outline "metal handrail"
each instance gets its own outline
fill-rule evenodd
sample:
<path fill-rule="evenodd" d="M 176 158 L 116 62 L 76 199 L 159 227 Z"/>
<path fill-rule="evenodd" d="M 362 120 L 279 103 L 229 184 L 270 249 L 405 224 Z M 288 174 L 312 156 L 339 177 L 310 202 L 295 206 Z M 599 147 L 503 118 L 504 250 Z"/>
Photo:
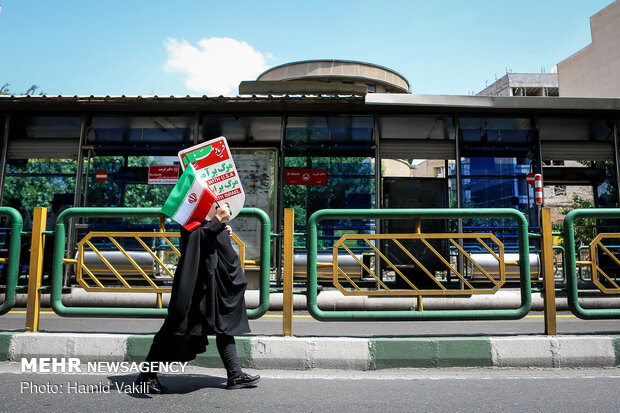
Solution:
<path fill-rule="evenodd" d="M 586 309 L 580 306 L 578 299 L 577 265 L 589 265 L 593 266 L 596 259 L 593 253 L 594 244 L 598 241 L 596 240 L 592 241 L 590 249 L 590 262 L 576 261 L 576 253 L 574 231 L 575 221 L 580 218 L 620 218 L 620 209 L 614 208 L 607 209 L 576 209 L 569 212 L 565 217 L 563 229 L 566 254 L 566 274 L 568 298 L 568 303 L 571 310 L 577 317 L 584 319 L 597 319 L 620 318 L 620 309 Z M 590 273 L 593 280 L 596 276 L 594 267 Z M 620 233 L 615 235 L 620 238 Z"/>
<path fill-rule="evenodd" d="M 12 223 L 11 228 L 11 234 L 9 244 L 9 253 L 7 259 L 2 259 L 4 264 L 7 265 L 7 275 L 5 297 L 4 301 L 0 306 L 0 315 L 5 314 L 11 310 L 15 304 L 16 292 L 16 288 L 18 279 L 21 244 L 21 233 L 23 225 L 23 219 L 19 211 L 11 207 L 0 207 L 0 216 L 10 217 Z"/>
<path fill-rule="evenodd" d="M 69 208 L 63 211 L 58 218 L 55 230 L 55 240 L 53 260 L 51 302 L 52 308 L 58 315 L 70 317 L 134 317 L 161 318 L 167 316 L 167 309 L 157 308 L 111 308 L 89 307 L 72 307 L 66 306 L 61 302 L 63 270 L 63 263 L 69 261 L 64 258 L 66 242 L 66 229 L 71 218 L 100 218 L 123 217 L 136 217 L 165 218 L 158 208 L 130 208 L 83 207 L 79 208 Z M 253 217 L 258 219 L 261 223 L 259 306 L 255 308 L 246 310 L 250 319 L 258 318 L 267 312 L 269 305 L 269 299 L 270 235 L 271 225 L 269 217 L 264 211 L 256 208 L 243 208 L 239 215 L 241 217 Z"/>
<path fill-rule="evenodd" d="M 514 209 L 501 208 L 483 209 L 348 209 L 338 210 L 332 209 L 316 211 L 310 218 L 307 225 L 307 241 L 308 249 L 307 272 L 308 276 L 307 293 L 307 304 L 310 314 L 315 318 L 322 321 L 363 321 L 384 320 L 388 321 L 405 320 L 467 320 L 490 319 L 518 319 L 524 317 L 529 311 L 531 307 L 531 292 L 528 229 L 527 221 L 521 212 Z M 505 218 L 514 220 L 517 225 L 519 244 L 519 258 L 521 297 L 521 306 L 515 309 L 471 310 L 459 310 L 445 311 L 441 310 L 417 311 L 325 311 L 318 308 L 317 301 L 317 282 L 318 225 L 321 220 L 334 219 L 449 219 L 451 218 Z"/>

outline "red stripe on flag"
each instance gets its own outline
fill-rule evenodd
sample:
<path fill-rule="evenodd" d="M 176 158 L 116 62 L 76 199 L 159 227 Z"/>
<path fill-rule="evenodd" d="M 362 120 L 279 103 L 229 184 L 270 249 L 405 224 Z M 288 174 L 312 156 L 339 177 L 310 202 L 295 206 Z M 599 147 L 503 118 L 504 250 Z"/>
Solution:
<path fill-rule="evenodd" d="M 210 210 L 215 201 L 216 197 L 210 189 L 205 187 L 203 192 L 197 204 L 184 227 L 186 229 L 191 232 L 199 226 L 200 226 L 203 221 Z"/>

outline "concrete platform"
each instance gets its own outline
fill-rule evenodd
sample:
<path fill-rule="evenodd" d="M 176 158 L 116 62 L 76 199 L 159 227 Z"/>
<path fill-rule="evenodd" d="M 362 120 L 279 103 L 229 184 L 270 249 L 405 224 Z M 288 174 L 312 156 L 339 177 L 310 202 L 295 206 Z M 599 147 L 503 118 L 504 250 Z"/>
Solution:
<path fill-rule="evenodd" d="M 620 336 L 540 336 L 486 337 L 380 337 L 366 338 L 344 337 L 290 337 L 243 336 L 237 338 L 237 349 L 242 366 L 246 368 L 286 370 L 330 369 L 365 371 L 389 368 L 493 367 L 555 367 L 559 368 L 614 367 L 620 365 Z M 153 335 L 57 333 L 17 333 L 1 332 L 0 337 L 0 360 L 18 362 L 24 359 L 45 357 L 54 358 L 76 357 L 83 363 L 94 361 L 118 362 L 125 361 L 143 362 L 152 341 Z M 205 353 L 189 364 L 204 367 L 222 367 L 216 348 L 211 344 Z"/>

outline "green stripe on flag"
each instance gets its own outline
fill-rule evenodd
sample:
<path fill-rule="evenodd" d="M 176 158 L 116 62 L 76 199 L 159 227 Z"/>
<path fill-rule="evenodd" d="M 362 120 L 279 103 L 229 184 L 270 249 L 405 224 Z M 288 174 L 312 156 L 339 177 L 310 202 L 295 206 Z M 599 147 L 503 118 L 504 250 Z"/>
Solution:
<path fill-rule="evenodd" d="M 181 206 L 185 198 L 195 179 L 197 178 L 193 168 L 194 167 L 188 166 L 183 173 L 175 185 L 163 206 L 161 209 L 162 213 L 170 217 L 174 217 L 174 216 Z"/>

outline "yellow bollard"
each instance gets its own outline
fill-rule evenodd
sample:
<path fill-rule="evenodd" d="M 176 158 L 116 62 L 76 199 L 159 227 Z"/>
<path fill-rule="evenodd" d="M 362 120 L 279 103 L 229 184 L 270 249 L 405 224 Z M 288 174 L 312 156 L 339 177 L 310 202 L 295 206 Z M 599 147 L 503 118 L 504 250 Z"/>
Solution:
<path fill-rule="evenodd" d="M 423 296 L 421 295 L 417 295 L 417 300 L 416 311 L 424 311 L 423 308 Z"/>
<path fill-rule="evenodd" d="M 421 234 L 421 220 L 419 219 L 415 219 L 414 222 L 414 232 L 417 234 Z M 416 311 L 423 311 L 423 306 L 422 295 L 417 295 L 417 300 Z"/>
<path fill-rule="evenodd" d="M 549 335 L 553 335 L 557 334 L 556 316 L 555 285 L 554 275 L 553 254 L 552 226 L 551 228 L 550 208 L 545 207 L 541 209 L 541 251 L 543 268 L 543 290 L 544 308 L 545 334 Z"/>
<path fill-rule="evenodd" d="M 283 239 L 284 243 L 283 260 L 283 330 L 283 336 L 288 337 L 292 337 L 293 323 L 293 277 L 294 235 L 294 209 L 288 208 L 284 210 L 284 228 Z"/>
<path fill-rule="evenodd" d="M 41 300 L 41 293 L 39 289 L 41 285 L 43 268 L 44 238 L 43 231 L 45 231 L 46 223 L 47 208 L 43 207 L 35 207 L 33 214 L 33 221 L 31 241 L 31 247 L 27 303 L 25 332 L 37 332 L 39 325 L 40 306 Z"/>

